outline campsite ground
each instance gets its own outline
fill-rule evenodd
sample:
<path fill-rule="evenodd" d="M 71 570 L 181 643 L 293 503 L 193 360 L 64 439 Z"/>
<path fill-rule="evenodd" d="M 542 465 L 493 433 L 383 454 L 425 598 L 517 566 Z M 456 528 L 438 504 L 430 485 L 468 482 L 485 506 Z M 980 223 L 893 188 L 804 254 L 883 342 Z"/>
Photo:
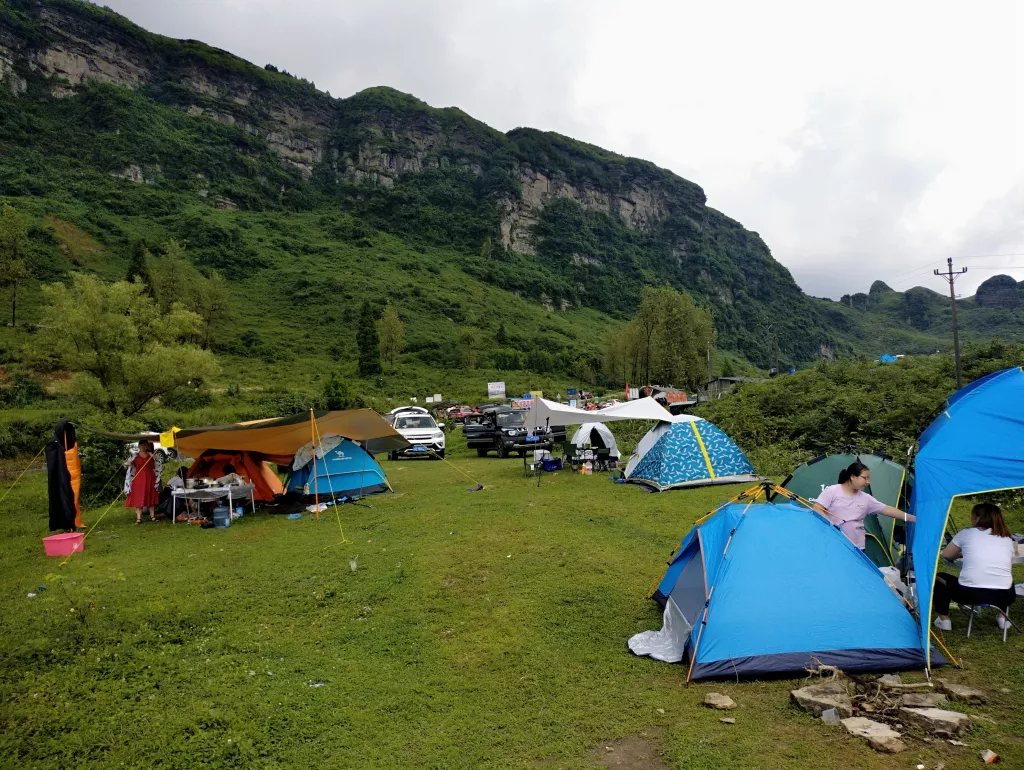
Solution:
<path fill-rule="evenodd" d="M 45 534 L 45 476 L 28 474 L 0 510 L 0 724 L 0 765 L 26 767 L 465 767 L 594 768 L 629 760 L 623 767 L 884 767 L 977 767 L 979 750 L 991 748 L 1013 766 L 1024 765 L 1024 637 L 1012 631 L 1005 647 L 988 621 L 966 641 L 961 620 L 947 640 L 966 668 L 946 675 L 990 692 L 990 704 L 966 710 L 994 720 L 978 722 L 963 747 L 911 738 L 907 754 L 885 755 L 789 706 L 792 680 L 683 684 L 683 667 L 633 657 L 624 643 L 636 631 L 660 627 L 660 612 L 644 597 L 669 553 L 696 518 L 738 490 L 719 487 L 652 495 L 597 475 L 548 474 L 541 483 L 523 478 L 521 462 L 456 454 L 451 464 L 426 461 L 384 463 L 397 492 L 339 510 L 345 537 L 333 512 L 320 521 L 256 514 L 223 531 L 163 523 L 134 526 L 132 516 L 117 503 L 88 538 L 85 552 L 66 561 L 44 558 L 39 537 Z M 741 705 L 731 726 L 700 704 L 708 691 L 725 692 Z M 466 492 L 473 485 L 455 466 L 487 486 L 481 492 Z M 1009 523 L 1019 531 L 1024 519 L 1015 511 Z M 85 515 L 93 524 L 103 509 Z"/>

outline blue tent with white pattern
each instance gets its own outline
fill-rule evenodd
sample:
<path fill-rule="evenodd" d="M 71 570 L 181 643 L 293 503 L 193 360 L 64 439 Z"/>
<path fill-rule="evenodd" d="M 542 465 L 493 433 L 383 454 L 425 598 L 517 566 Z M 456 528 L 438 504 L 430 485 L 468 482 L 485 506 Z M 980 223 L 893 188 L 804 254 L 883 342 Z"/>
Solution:
<path fill-rule="evenodd" d="M 757 503 L 732 501 L 697 522 L 670 559 L 666 570 L 651 595 L 664 607 L 664 628 L 632 636 L 628 647 L 635 653 L 670 662 L 688 661 L 687 680 L 723 677 L 775 675 L 813 669 L 820 665 L 837 666 L 845 671 L 888 671 L 925 666 L 925 650 L 915 617 L 874 564 L 822 515 L 796 502 Z"/>
<path fill-rule="evenodd" d="M 755 481 L 759 478 L 746 456 L 725 432 L 710 422 L 690 415 L 681 415 L 672 422 L 660 422 L 641 440 L 624 473 L 627 481 L 643 485 L 655 491 L 662 491 L 673 488 Z"/>
<path fill-rule="evenodd" d="M 317 451 L 314 477 L 314 458 L 301 467 L 290 470 L 286 486 L 287 492 L 297 493 L 307 497 L 318 497 L 322 503 L 332 499 L 355 498 L 389 491 L 390 487 L 383 471 L 374 458 L 360 446 L 347 438 L 333 437 L 334 441 L 326 438 Z"/>

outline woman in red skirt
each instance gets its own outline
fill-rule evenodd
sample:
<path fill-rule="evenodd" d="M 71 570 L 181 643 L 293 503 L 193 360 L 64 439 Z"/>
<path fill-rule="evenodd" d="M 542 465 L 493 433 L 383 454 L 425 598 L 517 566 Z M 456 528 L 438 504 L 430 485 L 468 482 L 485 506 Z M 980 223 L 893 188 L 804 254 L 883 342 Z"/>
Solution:
<path fill-rule="evenodd" d="M 155 521 L 155 507 L 159 501 L 158 489 L 160 478 L 159 460 L 153 455 L 153 444 L 147 440 L 139 441 L 139 451 L 126 463 L 127 471 L 125 483 L 126 502 L 124 507 L 136 509 L 136 525 L 141 523 L 143 511 L 148 509 L 150 520 Z"/>

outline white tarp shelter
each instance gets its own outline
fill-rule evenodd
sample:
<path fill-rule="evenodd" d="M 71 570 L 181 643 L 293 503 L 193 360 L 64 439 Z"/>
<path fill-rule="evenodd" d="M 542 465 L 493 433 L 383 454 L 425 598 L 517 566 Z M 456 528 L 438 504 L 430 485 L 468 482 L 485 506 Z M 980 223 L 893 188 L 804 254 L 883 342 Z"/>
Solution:
<path fill-rule="evenodd" d="M 591 433 L 596 432 L 600 440 L 600 444 L 605 448 L 610 450 L 610 456 L 618 460 L 621 456 L 613 434 L 607 426 L 601 423 L 585 423 L 578 428 L 572 438 L 571 443 L 578 446 L 594 446 L 594 440 Z"/>
<path fill-rule="evenodd" d="M 625 420 L 648 420 L 670 422 L 699 419 L 688 415 L 674 416 L 650 396 L 642 399 L 620 403 L 600 410 L 590 411 L 573 407 L 544 399 L 537 399 L 527 414 L 525 427 L 531 429 L 543 427 L 590 423 L 604 423 Z"/>

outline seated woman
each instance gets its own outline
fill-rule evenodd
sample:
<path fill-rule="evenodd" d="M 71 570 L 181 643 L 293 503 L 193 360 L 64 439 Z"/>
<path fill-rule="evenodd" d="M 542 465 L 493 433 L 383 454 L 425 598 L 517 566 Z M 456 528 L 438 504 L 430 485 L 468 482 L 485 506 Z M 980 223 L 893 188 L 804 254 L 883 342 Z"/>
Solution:
<path fill-rule="evenodd" d="M 1011 572 L 1014 544 L 999 507 L 988 502 L 973 506 L 971 527 L 958 532 L 940 555 L 949 561 L 963 556 L 963 564 L 959 578 L 945 573 L 937 574 L 933 594 L 932 607 L 938 614 L 933 624 L 941 630 L 949 631 L 952 627 L 948 613 L 951 600 L 961 604 L 990 604 L 1002 610 L 996 620 L 1001 630 L 1009 623 L 1004 614 L 1016 598 Z"/>
<path fill-rule="evenodd" d="M 915 517 L 896 508 L 883 503 L 864 491 L 870 483 L 870 468 L 856 460 L 840 473 L 837 484 L 825 488 L 815 501 L 827 510 L 829 520 L 840 528 L 850 541 L 861 550 L 865 550 L 866 540 L 864 520 L 868 515 L 877 514 L 914 523 Z"/>

